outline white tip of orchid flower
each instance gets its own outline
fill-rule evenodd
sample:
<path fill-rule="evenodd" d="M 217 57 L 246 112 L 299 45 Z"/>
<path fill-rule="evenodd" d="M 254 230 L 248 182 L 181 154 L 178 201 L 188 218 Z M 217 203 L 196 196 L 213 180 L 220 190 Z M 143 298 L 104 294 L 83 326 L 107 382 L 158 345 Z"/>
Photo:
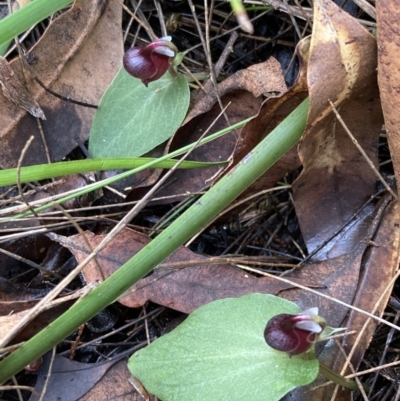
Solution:
<path fill-rule="evenodd" d="M 317 307 L 313 307 L 308 309 L 307 309 L 301 312 L 300 314 L 303 315 L 318 315 L 319 311 L 319 308 Z"/>
<path fill-rule="evenodd" d="M 296 322 L 295 327 L 302 330 L 308 331 L 314 333 L 321 333 L 323 329 L 320 324 L 317 323 L 313 321 L 299 321 L 301 322 Z"/>
<path fill-rule="evenodd" d="M 172 41 L 172 37 L 170 36 L 165 36 L 163 37 L 162 37 L 158 40 L 163 41 L 167 41 L 171 42 Z"/>
<path fill-rule="evenodd" d="M 165 46 L 160 46 L 156 48 L 155 47 L 154 52 L 168 57 L 173 57 L 175 56 L 175 52 L 169 48 Z"/>

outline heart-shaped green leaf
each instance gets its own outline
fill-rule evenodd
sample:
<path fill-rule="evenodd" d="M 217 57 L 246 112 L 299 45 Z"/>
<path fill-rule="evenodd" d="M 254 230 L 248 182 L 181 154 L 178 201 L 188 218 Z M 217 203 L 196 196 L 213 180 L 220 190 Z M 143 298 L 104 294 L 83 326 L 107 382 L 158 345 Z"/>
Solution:
<path fill-rule="evenodd" d="M 168 72 L 158 80 L 150 83 L 147 88 L 139 79 L 134 78 L 121 68 L 102 98 L 92 124 L 89 145 L 89 150 L 93 158 L 134 157 L 143 155 L 168 139 L 175 133 L 185 117 L 189 104 L 190 93 L 188 85 L 183 75 L 178 73 L 176 79 Z"/>
<path fill-rule="evenodd" d="M 277 401 L 295 387 L 308 384 L 314 380 L 318 374 L 319 364 L 312 353 L 290 358 L 287 354 L 274 350 L 266 344 L 263 334 L 267 321 L 276 314 L 287 313 L 297 314 L 301 310 L 293 303 L 271 295 L 251 294 L 235 299 L 231 298 L 215 301 L 196 310 L 174 331 L 160 338 L 144 349 L 137 352 L 130 358 L 128 366 L 134 377 L 140 380 L 147 390 L 164 401 L 216 401 L 227 400 Z"/>

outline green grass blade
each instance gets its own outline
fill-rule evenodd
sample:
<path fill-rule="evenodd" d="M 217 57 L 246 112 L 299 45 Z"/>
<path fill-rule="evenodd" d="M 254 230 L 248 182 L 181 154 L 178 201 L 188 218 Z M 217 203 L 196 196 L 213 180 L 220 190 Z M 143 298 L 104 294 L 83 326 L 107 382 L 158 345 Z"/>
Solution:
<path fill-rule="evenodd" d="M 0 46 L 8 42 L 18 35 L 22 33 L 49 16 L 55 12 L 65 7 L 74 1 L 72 0 L 35 0 L 5 18 L 0 21 Z"/>
<path fill-rule="evenodd" d="M 140 167 L 157 160 L 153 158 L 119 158 L 115 159 L 96 159 L 80 160 L 22 167 L 20 170 L 20 182 L 23 183 L 57 177 L 66 175 L 96 171 L 114 170 L 123 169 L 132 169 Z M 0 171 L 0 186 L 12 185 L 17 183 L 18 170 L 14 168 Z M 209 163 L 190 161 L 184 161 L 179 165 L 178 169 L 205 168 L 226 164 L 226 162 L 216 163 Z M 171 169 L 178 161 L 176 160 L 165 160 L 152 164 L 151 168 L 156 168 Z"/>
<path fill-rule="evenodd" d="M 41 212 L 53 206 L 53 203 L 61 204 L 69 200 L 99 189 L 112 184 L 133 174 L 135 174 L 147 168 L 153 168 L 156 164 L 169 159 L 177 157 L 192 149 L 195 144 L 192 143 L 159 158 L 151 161 L 131 170 L 126 171 L 115 176 L 86 186 L 82 189 L 77 190 L 72 193 L 57 200 L 50 204 L 32 209 L 37 213 Z M 195 145 L 200 146 L 212 141 L 232 131 L 241 127 L 251 120 L 253 118 L 248 118 L 221 130 L 204 138 Z M 1 221 L 0 224 L 16 219 L 28 216 L 32 214 L 31 210 L 26 211 L 26 212 L 13 216 Z"/>

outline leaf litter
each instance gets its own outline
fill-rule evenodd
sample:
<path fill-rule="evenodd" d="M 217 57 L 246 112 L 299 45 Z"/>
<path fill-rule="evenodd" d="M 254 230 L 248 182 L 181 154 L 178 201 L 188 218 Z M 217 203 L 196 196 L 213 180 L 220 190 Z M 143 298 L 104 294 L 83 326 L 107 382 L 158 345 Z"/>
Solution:
<path fill-rule="evenodd" d="M 213 149 L 199 153 L 199 160 L 215 159 L 224 150 L 223 158 L 233 157 L 233 164 L 244 156 L 269 132 L 271 127 L 287 115 L 308 93 L 310 97 L 309 124 L 297 150 L 285 161 L 278 162 L 274 173 L 268 172 L 246 195 L 269 188 L 288 173 L 289 180 L 297 175 L 295 171 L 301 163 L 304 168 L 293 185 L 294 206 L 307 250 L 314 253 L 311 260 L 288 276 L 299 283 L 370 312 L 382 315 L 388 300 L 391 282 L 398 265 L 398 211 L 396 205 L 390 204 L 380 210 L 382 202 L 360 208 L 375 193 L 376 179 L 333 115 L 327 100 L 334 102 L 341 116 L 374 163 L 378 164 L 377 146 L 381 127 L 383 122 L 375 70 L 375 39 L 351 17 L 326 0 L 317 0 L 313 24 L 314 34 L 310 44 L 305 38 L 298 46 L 298 52 L 302 54 L 303 64 L 296 84 L 281 96 L 275 96 L 264 101 L 259 97 L 243 93 L 254 67 L 242 71 L 244 86 L 233 78 L 220 84 L 223 96 L 226 86 L 236 90 L 224 99 L 238 104 L 226 112 L 232 122 L 256 114 L 252 122 Z M 101 95 L 119 68 L 122 52 L 119 24 L 120 7 L 107 2 L 104 11 L 102 2 L 76 2 L 73 9 L 54 21 L 42 39 L 30 52 L 38 58 L 31 67 L 38 76 L 46 77 L 45 84 L 55 90 L 97 104 Z M 144 293 L 141 298 L 127 301 L 129 307 L 137 307 L 150 300 L 188 313 L 209 300 L 242 295 L 244 287 L 246 292 L 274 292 L 295 299 L 306 306 L 321 305 L 327 318 L 342 325 L 348 309 L 304 291 L 263 278 L 247 275 L 230 264 L 181 269 L 163 278 L 162 268 L 137 285 L 142 290 L 133 292 L 135 296 Z M 74 135 L 85 141 L 93 115 L 93 110 L 79 108 L 54 99 L 35 84 L 30 84 L 32 95 L 45 111 L 50 125 L 42 125 L 47 133 L 57 132 L 57 137 L 47 137 L 52 160 L 60 160 L 76 145 Z M 377 9 L 378 22 L 382 15 L 384 29 L 378 37 L 378 70 L 383 112 L 392 154 L 396 155 L 396 91 L 387 78 L 396 68 L 386 47 L 397 44 L 391 37 L 396 11 L 389 5 Z M 36 123 L 4 98 L 5 112 L 0 124 L 4 146 L 0 158 L 2 167 L 16 166 L 28 130 Z M 127 246 L 138 249 L 149 240 L 142 235 L 125 230 L 123 236 L 132 237 L 127 242 L 115 240 L 108 253 L 97 256 L 104 272 L 111 264 L 115 270 L 126 258 Z M 198 102 L 199 115 L 179 130 L 169 147 L 174 148 L 196 129 L 205 130 L 220 109 L 209 110 L 216 98 L 212 91 L 205 99 L 206 107 Z M 188 177 L 180 177 L 176 186 L 165 190 L 165 195 L 176 195 L 184 188 L 193 191 L 203 190 L 214 173 L 199 177 L 192 185 Z M 78 234 L 72 238 L 68 232 L 66 237 L 52 237 L 67 246 L 78 260 L 87 253 L 86 244 Z M 69 30 L 78 13 L 87 31 L 74 33 L 74 47 L 70 49 L 61 39 L 58 29 Z M 355 367 L 359 365 L 376 327 L 372 321 L 357 346 L 352 360 Z M 295 390 L 296 400 L 330 399 L 332 388 L 304 394 L 304 389 Z M 183 248 L 177 251 L 177 262 L 186 263 L 199 260 L 206 266 L 207 257 Z M 23 163 L 37 164 L 46 160 L 43 152 L 32 146 Z M 366 319 L 362 314 L 352 312 L 348 318 L 348 328 L 360 331 Z M 203 292 L 202 297 L 191 299 L 193 292 L 206 283 L 203 276 L 208 276 L 213 288 Z M 342 365 L 340 351 L 336 349 L 331 355 L 321 355 L 329 364 Z M 85 46 L 98 46 L 100 41 L 114 46 L 103 46 L 104 52 L 89 52 Z M 99 266 L 89 265 L 85 273 L 90 281 L 99 277 L 93 274 Z M 82 75 L 82 65 L 90 70 L 82 86 L 76 79 Z M 60 134 L 66 120 L 74 122 L 68 135 Z M 18 116 L 16 125 L 10 124 L 9 112 Z M 336 399 L 349 399 L 349 394 L 341 391 Z M 94 232 L 85 234 L 95 242 L 95 227 L 89 227 Z M 377 224 L 377 230 L 367 235 L 372 224 Z M 394 170 L 398 175 L 398 163 L 394 156 Z M 347 353 L 353 343 L 352 337 L 347 343 Z M 147 223 L 152 220 L 149 215 L 141 217 Z M 172 278 L 176 275 L 181 276 L 176 283 Z M 386 290 L 379 306 L 375 305 Z M 83 87 L 84 91 L 76 94 L 76 89 Z M 266 241 L 259 239 L 261 249 Z M 275 289 L 266 289 L 266 282 Z M 17 76 L 23 76 L 16 66 Z M 16 143 L 17 128 L 20 133 Z M 22 302 L 18 296 L 14 302 Z M 215 279 L 220 272 L 221 280 Z"/>
<path fill-rule="evenodd" d="M 30 136 L 34 135 L 35 139 L 23 159 L 23 165 L 39 164 L 49 162 L 44 150 L 47 145 L 51 161 L 59 161 L 76 147 L 78 139 L 83 142 L 88 138 L 90 125 L 94 115 L 94 109 L 78 106 L 57 98 L 50 94 L 35 81 L 35 76 L 47 87 L 64 96 L 96 105 L 120 66 L 122 57 L 121 32 L 120 28 L 121 8 L 117 3 L 100 0 L 77 1 L 71 9 L 54 20 L 40 40 L 28 53 L 28 64 L 23 66 L 30 73 L 28 87 L 33 97 L 40 105 L 46 116 L 46 121 L 41 122 L 46 135 L 46 146 L 42 142 L 36 121 L 4 97 L 1 98 L 2 110 L 0 118 L 0 134 L 2 145 L 0 152 L 0 164 L 3 168 L 16 166 L 21 154 L 21 150 Z M 18 79 L 23 82 L 24 76 L 19 59 L 14 59 L 10 65 Z"/>

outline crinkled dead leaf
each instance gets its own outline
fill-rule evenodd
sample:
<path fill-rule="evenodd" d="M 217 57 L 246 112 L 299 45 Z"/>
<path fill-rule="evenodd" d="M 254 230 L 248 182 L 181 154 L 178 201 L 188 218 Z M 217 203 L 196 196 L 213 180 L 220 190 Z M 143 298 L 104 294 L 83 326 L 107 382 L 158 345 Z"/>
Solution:
<path fill-rule="evenodd" d="M 376 42 L 374 37 L 355 19 L 342 10 L 329 0 L 319 0 L 314 2 L 314 24 L 310 46 L 309 65 L 307 74 L 310 105 L 307 127 L 299 146 L 299 155 L 303 165 L 302 173 L 293 185 L 295 205 L 303 236 L 309 251 L 313 251 L 341 227 L 364 203 L 375 191 L 376 176 L 335 117 L 327 100 L 334 103 L 347 126 L 373 162 L 377 166 L 377 148 L 380 130 L 383 123 L 376 77 Z M 336 243 L 336 255 L 347 253 L 359 242 L 360 237 L 352 236 L 350 242 L 348 237 L 343 243 L 341 253 Z M 327 257 L 321 253 L 319 259 Z"/>
<path fill-rule="evenodd" d="M 14 344 L 29 340 L 33 336 L 46 327 L 53 321 L 63 314 L 72 304 L 71 300 L 46 310 L 41 313 L 29 323 L 15 336 L 10 344 Z M 29 309 L 5 316 L 0 316 L 0 341 L 2 341 L 5 336 L 24 318 L 31 312 Z"/>
<path fill-rule="evenodd" d="M 380 94 L 390 150 L 398 189 L 400 185 L 400 112 L 400 59 L 396 56 L 400 50 L 400 36 L 398 32 L 400 17 L 399 3 L 395 0 L 376 1 L 377 21 L 378 33 L 377 37 L 378 45 L 378 77 Z"/>
<path fill-rule="evenodd" d="M 294 85 L 287 91 L 279 96 L 270 97 L 264 101 L 256 117 L 243 127 L 239 134 L 236 147 L 234 152 L 232 166 L 236 165 L 241 160 L 259 143 L 289 114 L 307 97 L 307 84 L 306 80 L 308 63 L 308 57 L 310 38 L 308 36 L 298 43 L 296 50 L 300 63 L 300 68 L 298 77 Z M 257 180 L 242 194 L 237 198 L 236 202 L 240 202 L 244 199 L 259 192 L 275 186 L 277 181 L 300 166 L 300 161 L 295 147 L 293 147 L 265 173 Z M 237 208 L 222 217 L 226 219 L 231 215 L 236 216 L 241 208 L 246 207 L 246 202 Z"/>
<path fill-rule="evenodd" d="M 108 370 L 122 358 L 118 354 L 115 358 L 99 363 L 81 363 L 56 354 L 53 364 L 51 373 L 49 376 L 49 369 L 52 355 L 50 351 L 43 358 L 43 362 L 38 372 L 38 379 L 35 386 L 36 393 L 41 394 L 48 378 L 46 391 L 42 401 L 54 401 L 62 398 L 63 401 L 77 401 L 94 387 L 101 380 Z M 28 401 L 39 401 L 36 396 L 32 395 Z M 105 398 L 103 393 L 103 397 L 98 399 L 113 399 L 115 397 Z M 116 381 L 110 389 L 117 386 Z M 90 398 L 83 398 L 88 400 Z"/>
<path fill-rule="evenodd" d="M 0 57 L 0 82 L 4 96 L 14 103 L 19 107 L 27 111 L 33 116 L 44 120 L 46 119 L 44 114 L 38 103 L 33 98 L 25 86 L 15 75 L 14 71 L 9 65 L 8 61 L 4 57 Z"/>
<path fill-rule="evenodd" d="M 163 305 L 182 312 L 189 313 L 201 306 L 217 299 L 240 296 L 254 292 L 276 294 L 285 289 L 293 287 L 292 285 L 283 283 L 269 277 L 257 278 L 227 263 L 211 264 L 205 256 L 198 255 L 184 247 L 180 247 L 176 252 L 166 259 L 164 263 L 130 289 L 124 297 L 120 298 L 119 302 L 130 307 L 139 307 L 150 301 Z M 126 229 L 116 236 L 97 257 L 97 263 L 93 261 L 86 265 L 82 272 L 87 282 L 102 281 L 113 273 L 142 248 L 149 243 L 149 239 L 145 235 Z M 79 262 L 83 261 L 89 254 L 88 243 L 93 249 L 104 239 L 105 235 L 94 235 L 90 231 L 70 237 L 65 237 L 49 233 L 49 237 L 68 248 Z M 318 281 L 314 283 L 301 281 L 305 285 L 318 285 Z"/>
<path fill-rule="evenodd" d="M 325 289 L 320 291 L 334 298 L 354 305 L 372 313 L 378 299 L 384 291 L 389 291 L 382 299 L 377 310 L 378 315 L 383 312 L 390 292 L 390 284 L 398 265 L 399 255 L 398 207 L 392 204 L 382 216 L 379 203 L 375 208 L 371 205 L 365 207 L 354 217 L 350 219 L 374 192 L 376 177 L 333 115 L 327 100 L 333 100 L 343 119 L 373 162 L 377 165 L 377 146 L 382 120 L 376 76 L 376 40 L 353 18 L 341 10 L 332 1 L 318 0 L 314 3 L 314 24 L 309 59 L 308 82 L 310 97 L 310 109 L 307 129 L 299 147 L 299 154 L 304 166 L 302 174 L 294 184 L 296 210 L 308 249 L 313 251 L 333 234 L 339 232 L 314 258 L 321 260 L 312 265 L 324 267 L 305 277 L 312 280 L 314 274 L 324 277 Z M 346 308 L 305 291 L 289 290 L 285 296 L 296 300 L 302 305 L 318 305 L 321 313 L 332 326 L 348 325 L 349 329 L 360 331 L 367 318 L 364 314 L 351 314 L 348 321 L 342 321 L 347 313 Z M 300 401 L 329 401 L 332 395 L 332 387 L 326 387 L 310 392 L 308 388 L 294 390 L 288 398 Z M 322 362 L 338 371 L 343 364 L 343 357 L 339 348 L 333 344 L 324 349 L 320 357 Z M 377 323 L 371 322 L 358 345 L 352 360 L 353 365 L 357 368 Z M 343 344 L 348 353 L 355 342 L 355 336 L 345 340 Z M 348 391 L 341 391 L 335 400 L 343 401 L 351 399 Z M 300 271 L 294 277 L 303 277 L 304 272 Z"/>
<path fill-rule="evenodd" d="M 218 86 L 218 93 L 221 98 L 231 92 L 240 91 L 246 91 L 252 93 L 253 97 L 258 97 L 266 93 L 273 92 L 285 93 L 287 89 L 280 64 L 274 57 L 271 57 L 265 62 L 253 65 L 244 70 L 240 70 L 223 81 Z M 184 125 L 197 116 L 203 114 L 212 108 L 217 101 L 216 91 L 212 89 L 206 94 L 200 89 L 194 94 L 193 105 L 184 122 Z"/>
<path fill-rule="evenodd" d="M 43 290 L 31 288 L 26 288 L 25 286 L 15 283 L 4 278 L 0 276 L 0 316 L 5 316 L 14 313 L 22 311 L 30 308 L 36 304 L 41 298 L 47 294 L 48 290 Z"/>
<path fill-rule="evenodd" d="M 123 401 L 146 401 L 134 388 L 130 382 L 132 376 L 129 371 L 125 359 L 112 366 L 105 374 L 83 397 L 79 398 L 79 401 L 100 401 L 104 400 Z"/>

